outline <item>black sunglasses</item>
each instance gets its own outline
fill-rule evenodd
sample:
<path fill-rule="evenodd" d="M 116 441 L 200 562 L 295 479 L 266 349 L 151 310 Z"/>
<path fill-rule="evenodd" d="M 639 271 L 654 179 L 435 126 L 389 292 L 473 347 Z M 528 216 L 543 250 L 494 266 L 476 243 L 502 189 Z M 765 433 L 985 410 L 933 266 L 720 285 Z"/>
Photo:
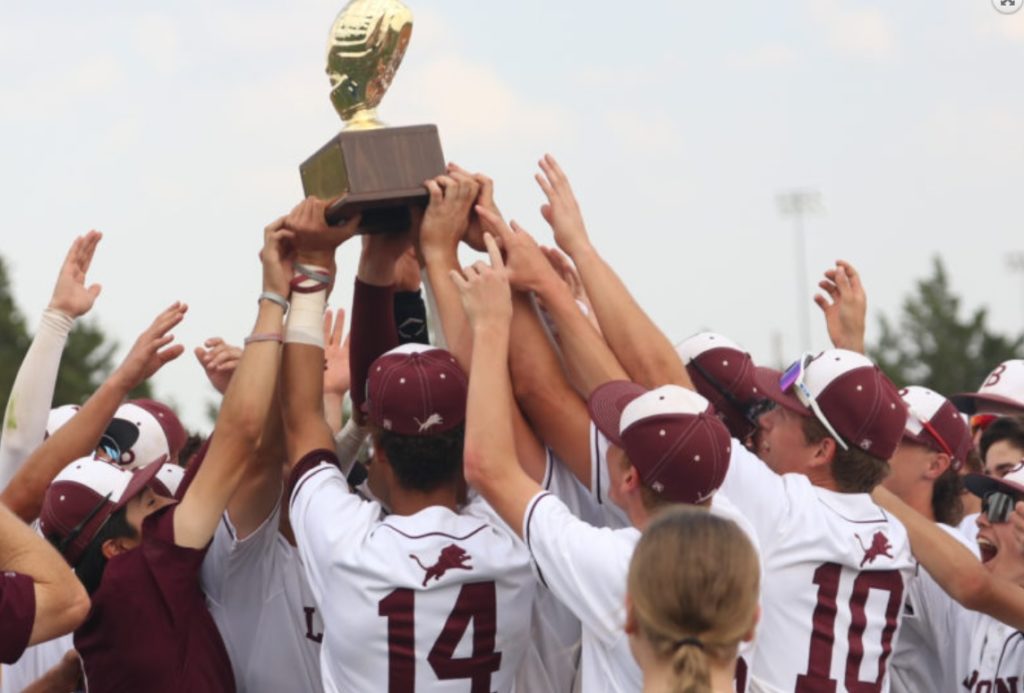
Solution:
<path fill-rule="evenodd" d="M 749 405 L 742 402 L 732 393 L 722 385 L 705 369 L 701 366 L 697 359 L 693 357 L 688 365 L 693 367 L 709 384 L 737 410 L 741 412 L 746 421 L 756 427 L 758 423 L 757 418 L 773 407 L 774 403 L 769 400 L 758 400 Z"/>
<path fill-rule="evenodd" d="M 991 523 L 1004 523 L 1008 521 L 1014 510 L 1017 500 L 1014 495 L 1000 491 L 993 491 L 986 495 L 982 500 L 982 511 Z"/>

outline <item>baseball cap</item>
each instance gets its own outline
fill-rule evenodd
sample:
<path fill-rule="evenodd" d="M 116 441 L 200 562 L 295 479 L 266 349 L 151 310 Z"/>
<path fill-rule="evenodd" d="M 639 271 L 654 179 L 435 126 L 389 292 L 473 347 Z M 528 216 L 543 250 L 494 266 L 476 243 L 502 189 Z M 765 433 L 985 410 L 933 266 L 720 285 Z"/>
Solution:
<path fill-rule="evenodd" d="M 903 438 L 927 447 L 938 452 L 944 452 L 951 457 L 953 469 L 960 469 L 973 447 L 971 431 L 961 414 L 949 400 L 933 390 L 918 386 L 911 386 L 901 390 L 900 395 L 907 407 L 909 413 L 904 431 Z"/>
<path fill-rule="evenodd" d="M 964 413 L 973 414 L 986 405 L 1000 405 L 1024 413 L 1024 359 L 1011 359 L 1000 364 L 989 374 L 977 392 L 956 394 L 951 397 L 953 404 Z"/>
<path fill-rule="evenodd" d="M 44 437 L 47 438 L 69 421 L 79 410 L 81 406 L 74 404 L 65 404 L 51 409 L 48 416 Z"/>
<path fill-rule="evenodd" d="M 709 401 L 732 435 L 741 441 L 755 430 L 757 425 L 751 414 L 751 406 L 764 399 L 754 378 L 756 368 L 750 355 L 735 343 L 720 334 L 704 332 L 692 336 L 677 345 L 676 350 L 684 364 L 697 392 Z"/>
<path fill-rule="evenodd" d="M 85 549 L 112 514 L 124 506 L 148 486 L 161 467 L 162 462 L 151 464 L 133 471 L 129 471 L 102 460 L 86 457 L 70 463 L 52 481 L 45 494 L 39 522 L 42 534 L 55 543 L 70 565 L 75 566 Z"/>
<path fill-rule="evenodd" d="M 907 417 L 907 409 L 896 388 L 884 373 L 864 355 L 844 349 L 828 349 L 815 356 L 806 354 L 783 374 L 773 369 L 759 368 L 754 375 L 758 385 L 765 395 L 778 404 L 802 416 L 815 417 L 839 436 L 841 446 L 856 447 L 879 459 L 887 460 L 891 457 L 903 435 Z M 783 390 L 780 381 L 784 375 L 789 376 L 798 365 L 803 365 L 799 380 Z M 794 391 L 803 384 L 802 394 L 810 404 L 804 404 Z"/>
<path fill-rule="evenodd" d="M 1024 460 L 1003 477 L 996 477 L 978 473 L 967 474 L 964 478 L 965 487 L 974 495 L 983 498 L 995 491 L 1001 491 L 1009 494 L 1019 499 L 1024 499 Z"/>
<path fill-rule="evenodd" d="M 595 425 L 611 442 L 623 449 L 645 485 L 668 501 L 682 503 L 700 503 L 711 497 L 724 480 L 729 464 L 731 452 L 731 439 L 728 431 L 715 414 L 709 402 L 696 392 L 672 384 L 650 390 L 629 381 L 611 381 L 595 389 L 588 400 L 588 408 Z"/>
<path fill-rule="evenodd" d="M 163 457 L 176 458 L 186 441 L 188 434 L 175 413 L 165 404 L 149 399 L 138 399 L 126 402 L 119 407 L 103 435 L 101 442 L 114 445 L 121 453 L 116 463 L 127 469 L 133 469 L 147 465 Z"/>
<path fill-rule="evenodd" d="M 177 497 L 178 490 L 185 475 L 185 468 L 173 462 L 164 462 L 159 468 L 150 485 L 155 492 L 162 496 L 173 498 Z"/>
<path fill-rule="evenodd" d="M 367 391 L 366 404 L 369 421 L 382 429 L 403 435 L 418 436 L 436 435 L 455 428 L 464 423 L 469 380 L 449 351 L 418 343 L 407 343 L 391 350 L 377 358 L 371 365 L 366 386 Z"/>

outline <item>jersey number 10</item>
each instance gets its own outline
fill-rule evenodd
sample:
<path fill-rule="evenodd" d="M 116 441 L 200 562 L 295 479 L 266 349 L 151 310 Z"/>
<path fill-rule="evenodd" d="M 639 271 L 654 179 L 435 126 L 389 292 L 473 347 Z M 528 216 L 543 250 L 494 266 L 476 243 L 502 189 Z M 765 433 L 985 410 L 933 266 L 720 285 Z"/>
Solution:
<path fill-rule="evenodd" d="M 854 581 L 849 603 L 850 625 L 846 640 L 848 649 L 844 675 L 844 689 L 853 693 L 874 693 L 882 690 L 886 664 L 892 649 L 892 642 L 902 604 L 903 579 L 897 570 L 859 571 Z M 801 693 L 836 693 L 837 681 L 831 677 L 833 647 L 836 641 L 835 624 L 837 612 L 837 598 L 843 566 L 833 563 L 824 563 L 814 572 L 814 582 L 818 587 L 817 604 L 812 618 L 813 624 L 807 671 L 797 677 L 796 690 Z M 884 624 L 881 630 L 881 653 L 878 659 L 878 673 L 874 682 L 860 681 L 859 674 L 865 651 L 863 638 L 867 625 L 866 603 L 871 589 L 888 593 Z"/>
<path fill-rule="evenodd" d="M 471 693 L 490 693 L 491 674 L 500 669 L 502 654 L 495 651 L 496 619 L 496 603 L 495 582 L 490 581 L 464 584 L 441 632 L 426 659 L 439 680 L 471 679 Z M 378 603 L 378 614 L 387 618 L 389 659 L 388 693 L 415 693 L 415 590 L 399 587 Z M 472 656 L 457 659 L 452 656 L 472 620 L 473 626 Z"/>

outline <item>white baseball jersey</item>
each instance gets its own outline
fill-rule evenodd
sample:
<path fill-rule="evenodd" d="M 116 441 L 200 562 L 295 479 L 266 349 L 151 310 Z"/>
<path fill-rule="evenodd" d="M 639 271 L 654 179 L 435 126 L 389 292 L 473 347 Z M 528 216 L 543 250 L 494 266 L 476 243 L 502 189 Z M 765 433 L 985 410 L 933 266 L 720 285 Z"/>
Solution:
<path fill-rule="evenodd" d="M 979 513 L 974 513 L 965 516 L 958 527 L 959 532 L 967 541 L 969 547 L 976 553 L 978 552 L 977 539 L 979 528 L 977 524 Z"/>
<path fill-rule="evenodd" d="M 616 529 L 595 527 L 577 518 L 566 505 L 546 490 L 534 497 L 528 506 L 524 519 L 524 533 L 542 583 L 580 620 L 582 628 L 581 682 L 583 691 L 639 691 L 642 687 L 642 674 L 632 655 L 625 630 L 625 599 L 629 565 L 633 552 L 641 534 L 633 527 Z M 743 518 L 724 500 L 715 496 L 710 512 L 728 519 Z"/>
<path fill-rule="evenodd" d="M 331 453 L 319 451 L 300 462 L 293 474 L 290 517 L 314 598 L 323 615 L 324 635 L 321 668 L 325 691 L 385 691 L 389 693 L 490 691 L 509 692 L 526 650 L 536 583 L 525 546 L 480 498 L 472 501 L 459 513 L 436 505 L 409 516 L 391 515 L 381 520 L 381 507 L 352 494 Z"/>
<path fill-rule="evenodd" d="M 891 659 L 892 693 L 917 693 L 921 691 L 960 691 L 957 675 L 956 659 L 957 636 L 956 631 L 943 622 L 936 623 L 935 619 L 943 610 L 939 605 L 952 600 L 924 568 L 918 564 L 912 577 L 908 583 L 902 628 Z M 970 549 L 977 556 L 977 545 L 973 546 L 954 528 L 938 523 L 938 526 Z"/>
<path fill-rule="evenodd" d="M 587 507 L 591 509 L 591 514 L 598 519 L 591 524 L 616 528 L 631 525 L 624 511 L 620 508 L 608 494 L 610 479 L 607 457 L 608 450 L 612 443 L 591 422 L 591 454 L 592 484 L 591 489 L 592 501 Z M 759 543 L 757 533 L 747 518 L 728 498 L 722 491 L 717 491 L 713 497 L 711 511 L 715 514 L 735 522 L 749 539 L 760 557 Z M 736 690 L 743 692 L 749 687 L 749 664 L 753 660 L 755 641 L 740 644 L 736 675 Z M 763 560 L 761 560 L 761 572 L 763 577 L 764 571 Z M 733 447 L 740 444 L 734 440 Z"/>
<path fill-rule="evenodd" d="M 752 690 L 810 691 L 889 690 L 888 662 L 902 616 L 905 585 L 914 565 L 905 528 L 873 502 L 868 494 L 842 494 L 814 486 L 801 474 L 777 475 L 755 456 L 734 440 L 731 464 L 721 491 L 749 518 L 758 533 L 763 565 L 761 634 L 750 670 Z"/>
<path fill-rule="evenodd" d="M 223 515 L 202 565 L 201 582 L 211 613 L 221 634 L 231 660 L 238 693 L 277 693 L 288 690 L 321 691 L 320 654 L 323 626 L 304 572 L 298 550 L 279 533 L 280 504 L 276 504 L 274 510 L 254 532 L 240 540 L 227 512 Z"/>
<path fill-rule="evenodd" d="M 515 679 L 516 693 L 531 693 L 535 691 L 569 692 L 578 680 L 581 642 L 581 627 L 579 619 L 541 583 L 537 588 L 533 607 L 531 633 L 528 649 Z M 564 502 L 577 517 L 590 519 L 600 517 L 600 511 L 589 492 L 557 457 L 548 449 L 547 464 L 542 485 Z"/>

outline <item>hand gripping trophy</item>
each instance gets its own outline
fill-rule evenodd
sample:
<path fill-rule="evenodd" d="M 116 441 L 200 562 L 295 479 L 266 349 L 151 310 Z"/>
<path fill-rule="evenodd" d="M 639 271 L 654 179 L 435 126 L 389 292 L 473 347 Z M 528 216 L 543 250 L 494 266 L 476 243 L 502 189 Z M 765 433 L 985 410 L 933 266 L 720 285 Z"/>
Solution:
<path fill-rule="evenodd" d="M 374 233 L 405 229 L 410 221 L 409 206 L 425 206 L 428 194 L 423 182 L 444 172 L 445 162 L 435 125 L 387 127 L 377 119 L 376 109 L 390 85 L 406 51 L 412 31 L 412 13 L 400 0 L 352 0 L 335 19 L 328 42 L 326 71 L 332 86 L 330 97 L 335 109 L 345 123 L 345 128 L 299 166 L 305 193 L 333 201 L 326 214 L 328 223 L 337 224 L 356 213 L 362 213 L 361 232 Z"/>

